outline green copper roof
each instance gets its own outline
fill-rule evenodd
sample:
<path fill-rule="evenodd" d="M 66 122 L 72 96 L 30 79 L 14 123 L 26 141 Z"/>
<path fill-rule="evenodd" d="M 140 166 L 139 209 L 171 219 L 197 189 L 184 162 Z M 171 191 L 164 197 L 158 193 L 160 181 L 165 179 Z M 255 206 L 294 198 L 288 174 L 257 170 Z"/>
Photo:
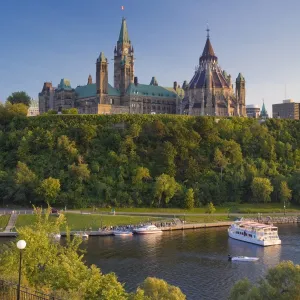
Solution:
<path fill-rule="evenodd" d="M 103 52 L 100 52 L 100 54 L 97 60 L 97 62 L 101 61 L 105 62 L 106 60 L 106 58 Z"/>
<path fill-rule="evenodd" d="M 126 20 L 124 17 L 122 20 L 121 30 L 120 31 L 119 38 L 118 42 L 121 43 L 130 43 L 128 32 Z"/>
<path fill-rule="evenodd" d="M 260 116 L 263 117 L 267 117 L 268 115 L 267 110 L 266 110 L 264 102 L 263 103 Z"/>
<path fill-rule="evenodd" d="M 160 86 L 150 85 L 140 84 L 136 85 L 134 83 L 130 84 L 127 90 L 127 94 L 131 95 L 154 97 L 167 97 L 175 99 L 176 97 L 176 93 Z"/>
<path fill-rule="evenodd" d="M 83 85 L 85 86 L 80 86 L 76 87 L 75 91 L 78 96 L 79 99 L 93 97 L 95 97 L 97 92 L 96 89 L 96 85 L 94 82 L 93 84 Z M 111 96 L 120 96 L 120 91 L 114 88 L 109 84 L 108 85 L 108 95 Z"/>
<path fill-rule="evenodd" d="M 166 89 L 174 93 L 176 93 L 182 100 L 184 97 L 184 90 L 183 88 L 179 88 L 177 87 L 175 91 L 174 88 L 169 87 L 165 87 L 165 89 Z"/>
<path fill-rule="evenodd" d="M 58 85 L 58 89 L 61 90 L 59 89 L 66 90 L 72 90 L 71 83 L 70 85 L 70 80 L 63 78 Z"/>
<path fill-rule="evenodd" d="M 237 81 L 245 81 L 245 79 L 241 73 L 239 73 L 237 79 Z"/>

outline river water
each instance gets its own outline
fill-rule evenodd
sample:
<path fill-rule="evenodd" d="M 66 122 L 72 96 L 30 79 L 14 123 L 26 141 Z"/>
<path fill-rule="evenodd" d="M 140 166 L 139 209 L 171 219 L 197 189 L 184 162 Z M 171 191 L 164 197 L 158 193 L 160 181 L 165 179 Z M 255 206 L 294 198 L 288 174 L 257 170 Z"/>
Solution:
<path fill-rule="evenodd" d="M 290 260 L 300 265 L 300 225 L 279 225 L 279 235 L 282 241 L 282 245 L 267 247 L 263 247 L 230 239 L 227 234 L 227 228 L 212 228 L 193 230 L 166 232 L 156 235 L 150 235 L 91 237 L 81 245 L 86 250 L 85 261 L 89 264 L 94 264 L 101 268 L 102 273 L 115 272 L 119 280 L 124 283 L 127 291 L 134 291 L 138 285 L 148 276 L 161 278 L 174 285 L 178 286 L 187 295 L 187 299 L 204 300 L 216 300 L 227 299 L 231 288 L 237 280 L 247 277 L 254 282 L 266 273 L 267 269 L 276 265 L 282 260 Z M 249 256 L 256 256 L 260 258 L 258 262 L 227 262 L 227 254 L 234 256 L 242 255 Z M 6 242 L 12 239 L 1 238 L 0 243 Z"/>
<path fill-rule="evenodd" d="M 274 266 L 283 260 L 291 260 L 295 263 L 300 264 L 300 225 L 280 225 L 279 234 L 283 245 L 267 247 L 258 246 L 227 238 L 227 228 L 216 228 L 180 231 L 165 232 L 161 235 L 153 235 L 118 237 L 92 237 L 82 245 L 87 251 L 85 259 L 88 264 L 96 264 L 104 273 L 115 272 L 128 291 L 133 291 L 146 277 L 151 276 L 161 278 L 174 285 L 178 286 L 187 295 L 187 299 L 206 299 L 215 300 L 226 299 L 229 294 L 230 289 L 237 280 L 247 277 L 254 282 L 264 275 L 268 268 Z M 227 254 L 235 255 L 256 256 L 260 258 L 258 262 L 227 262 Z"/>

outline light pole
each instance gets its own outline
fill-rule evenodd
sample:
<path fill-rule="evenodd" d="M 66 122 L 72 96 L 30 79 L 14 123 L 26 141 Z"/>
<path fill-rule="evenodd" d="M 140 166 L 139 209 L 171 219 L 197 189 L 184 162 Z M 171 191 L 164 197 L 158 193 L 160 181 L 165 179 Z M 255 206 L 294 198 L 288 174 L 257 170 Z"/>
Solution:
<path fill-rule="evenodd" d="M 284 202 L 284 217 L 286 214 L 286 208 L 285 199 Z"/>
<path fill-rule="evenodd" d="M 21 277 L 21 273 L 22 257 L 22 253 L 23 251 L 21 250 L 25 249 L 26 245 L 26 241 L 22 240 L 19 240 L 17 243 L 17 247 L 20 251 L 20 255 L 19 268 L 19 281 L 17 293 L 17 300 L 20 300 L 20 291 Z"/>

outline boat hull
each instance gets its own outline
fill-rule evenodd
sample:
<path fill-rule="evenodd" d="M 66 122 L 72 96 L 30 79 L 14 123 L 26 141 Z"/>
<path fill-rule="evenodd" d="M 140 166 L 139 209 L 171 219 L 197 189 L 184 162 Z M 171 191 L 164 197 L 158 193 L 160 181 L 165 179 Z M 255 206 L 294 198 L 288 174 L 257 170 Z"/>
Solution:
<path fill-rule="evenodd" d="M 248 262 L 254 262 L 259 260 L 259 258 L 255 257 L 232 257 L 231 261 L 235 261 Z"/>
<path fill-rule="evenodd" d="M 119 232 L 115 231 L 112 233 L 116 236 L 130 236 L 134 233 L 130 232 Z"/>
<path fill-rule="evenodd" d="M 134 231 L 135 234 L 145 235 L 148 234 L 160 234 L 164 231 L 158 230 L 154 230 L 150 231 Z"/>
<path fill-rule="evenodd" d="M 251 238 L 249 238 L 245 236 L 240 235 L 238 236 L 229 231 L 228 233 L 230 238 L 237 240 L 254 244 L 262 246 L 268 246 L 279 245 L 281 244 L 281 240 L 280 239 L 274 240 L 268 240 L 262 241 L 264 240 L 258 240 Z"/>

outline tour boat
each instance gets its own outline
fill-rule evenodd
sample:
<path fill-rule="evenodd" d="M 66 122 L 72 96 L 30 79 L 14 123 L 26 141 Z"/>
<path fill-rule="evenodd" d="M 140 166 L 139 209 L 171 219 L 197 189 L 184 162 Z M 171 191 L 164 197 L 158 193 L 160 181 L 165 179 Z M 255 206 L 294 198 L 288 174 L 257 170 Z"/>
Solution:
<path fill-rule="evenodd" d="M 113 235 L 118 236 L 129 236 L 134 234 L 130 231 L 126 231 L 116 230 L 114 232 L 113 230 Z"/>
<path fill-rule="evenodd" d="M 278 232 L 278 228 L 272 225 L 265 224 L 249 221 L 245 221 L 242 220 L 234 222 L 229 228 L 228 231 L 229 237 L 238 240 L 255 244 L 263 246 L 268 246 L 277 245 L 281 244 L 281 240 L 279 239 Z"/>
<path fill-rule="evenodd" d="M 162 230 L 161 230 L 154 225 L 147 225 L 140 227 L 133 230 L 134 233 L 139 234 L 153 234 L 162 233 Z"/>
<path fill-rule="evenodd" d="M 250 262 L 258 261 L 260 259 L 256 257 L 239 256 L 236 257 L 228 257 L 228 260 L 231 261 L 235 261 Z"/>

